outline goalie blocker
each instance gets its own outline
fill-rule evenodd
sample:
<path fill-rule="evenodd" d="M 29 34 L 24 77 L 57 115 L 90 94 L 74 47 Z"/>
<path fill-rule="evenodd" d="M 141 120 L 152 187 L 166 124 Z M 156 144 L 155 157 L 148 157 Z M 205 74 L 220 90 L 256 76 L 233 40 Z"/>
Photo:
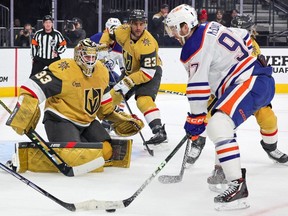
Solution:
<path fill-rule="evenodd" d="M 33 143 L 29 142 L 20 142 L 15 144 L 15 152 L 12 158 L 12 163 L 9 161 L 6 163 L 17 172 L 22 173 L 27 171 L 38 172 L 57 172 L 59 171 L 43 154 Z M 70 166 L 77 166 L 88 162 L 99 157 L 103 157 L 103 143 L 101 142 L 92 143 L 76 142 L 63 142 L 53 143 L 49 142 L 48 145 L 54 149 Z M 112 139 L 110 143 L 112 147 L 112 155 L 110 159 L 105 161 L 104 167 L 99 167 L 91 172 L 103 172 L 105 167 L 111 166 L 116 167 L 129 168 L 130 164 L 132 147 L 132 139 Z"/>

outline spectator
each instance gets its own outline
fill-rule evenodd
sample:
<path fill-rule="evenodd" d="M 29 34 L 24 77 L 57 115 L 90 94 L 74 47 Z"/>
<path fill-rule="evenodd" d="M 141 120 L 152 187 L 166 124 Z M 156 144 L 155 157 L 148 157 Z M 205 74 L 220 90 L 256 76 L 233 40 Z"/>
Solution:
<path fill-rule="evenodd" d="M 32 69 L 30 77 L 41 71 L 44 67 L 49 65 L 50 64 L 55 61 L 60 60 L 60 58 L 59 54 L 62 54 L 66 49 L 66 42 L 63 36 L 60 32 L 53 28 L 53 20 L 51 16 L 47 15 L 43 17 L 43 28 L 37 31 L 34 36 L 31 42 L 31 54 L 33 61 Z"/>
<path fill-rule="evenodd" d="M 234 9 L 230 11 L 230 16 L 226 23 L 227 23 L 228 27 L 232 26 L 231 25 L 231 21 L 237 16 L 238 16 L 239 13 L 237 9 Z"/>
<path fill-rule="evenodd" d="M 200 15 L 199 16 L 199 20 L 200 24 L 206 23 L 208 19 L 208 15 L 206 10 L 204 9 L 202 9 Z"/>
<path fill-rule="evenodd" d="M 18 35 L 21 30 L 21 23 L 20 19 L 16 18 L 14 21 L 14 34 L 15 36 Z M 15 38 L 16 40 L 16 37 Z"/>
<path fill-rule="evenodd" d="M 224 14 L 223 10 L 219 9 L 216 11 L 216 17 L 215 21 L 225 26 L 226 24 L 226 23 L 223 19 L 223 14 Z"/>
<path fill-rule="evenodd" d="M 83 24 L 81 19 L 76 17 L 75 17 L 71 20 L 67 20 L 65 25 L 64 28 L 64 36 L 67 41 L 68 48 L 69 47 L 75 47 L 78 43 L 81 39 L 82 40 L 86 38 L 86 31 L 83 29 L 82 24 Z"/>
<path fill-rule="evenodd" d="M 163 22 L 167 15 L 169 11 L 169 7 L 167 4 L 163 4 L 161 7 L 160 12 L 157 13 L 153 15 L 152 21 L 151 24 L 151 33 L 156 40 L 158 42 L 159 46 L 164 45 L 164 34 L 165 36 L 164 24 Z"/>
<path fill-rule="evenodd" d="M 28 24 L 25 24 L 23 29 L 21 30 L 20 30 L 19 34 L 17 34 L 15 38 L 16 38 L 15 41 L 15 46 L 26 47 L 30 47 L 31 41 L 32 38 L 34 34 L 33 33 L 32 27 L 30 23 L 26 23 Z"/>
<path fill-rule="evenodd" d="M 21 27 L 21 23 L 20 19 L 16 18 L 14 21 L 14 27 Z"/>

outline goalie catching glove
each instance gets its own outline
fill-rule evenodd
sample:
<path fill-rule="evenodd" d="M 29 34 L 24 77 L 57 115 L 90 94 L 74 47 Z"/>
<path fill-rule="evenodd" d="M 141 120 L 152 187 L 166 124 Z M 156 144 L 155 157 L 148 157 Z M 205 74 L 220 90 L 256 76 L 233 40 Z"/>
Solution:
<path fill-rule="evenodd" d="M 20 135 L 22 135 L 26 133 L 31 129 L 35 129 L 38 123 L 40 116 L 40 110 L 38 104 L 39 104 L 38 99 L 31 97 L 33 96 L 27 95 L 25 94 L 20 96 L 16 105 L 14 109 L 8 119 L 6 123 L 6 125 L 10 126 Z"/>
<path fill-rule="evenodd" d="M 133 81 L 129 76 L 125 76 L 124 78 L 113 87 L 116 92 L 122 91 L 122 92 L 125 96 L 127 92 L 133 87 L 134 87 L 135 83 Z"/>
<path fill-rule="evenodd" d="M 110 115 L 105 118 L 105 119 L 113 122 L 112 127 L 113 127 L 116 134 L 123 137 L 130 136 L 137 134 L 144 126 L 144 124 L 142 120 L 140 119 L 135 115 L 130 115 L 124 112 L 115 112 L 115 111 Z"/>

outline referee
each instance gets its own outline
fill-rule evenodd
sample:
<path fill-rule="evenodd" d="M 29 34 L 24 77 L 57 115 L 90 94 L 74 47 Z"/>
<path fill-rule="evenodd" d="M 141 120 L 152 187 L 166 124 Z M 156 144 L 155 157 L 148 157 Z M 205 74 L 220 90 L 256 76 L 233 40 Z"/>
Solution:
<path fill-rule="evenodd" d="M 43 17 L 43 28 L 37 31 L 34 36 L 31 42 L 31 54 L 33 62 L 32 67 L 32 69 L 30 77 L 41 71 L 46 66 L 47 66 L 53 62 L 59 60 L 60 58 L 59 54 L 62 54 L 66 49 L 66 41 L 63 36 L 60 32 L 53 28 L 53 20 L 51 16 L 47 15 Z"/>

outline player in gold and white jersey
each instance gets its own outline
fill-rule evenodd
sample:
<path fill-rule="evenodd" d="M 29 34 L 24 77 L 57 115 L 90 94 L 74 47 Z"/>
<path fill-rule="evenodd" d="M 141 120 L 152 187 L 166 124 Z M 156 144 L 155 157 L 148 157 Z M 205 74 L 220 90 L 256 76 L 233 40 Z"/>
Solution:
<path fill-rule="evenodd" d="M 111 92 L 114 104 L 119 104 L 123 96 L 127 100 L 134 95 L 137 102 L 137 107 L 143 114 L 154 135 L 150 140 L 146 141 L 147 144 L 152 144 L 157 145 L 167 140 L 167 135 L 164 126 L 161 121 L 160 111 L 155 103 L 156 96 L 160 85 L 162 74 L 161 61 L 158 54 L 158 43 L 150 33 L 146 30 L 147 24 L 147 18 L 143 10 L 136 9 L 131 12 L 128 24 L 121 25 L 113 30 L 107 31 L 103 33 L 100 43 L 108 45 L 115 41 L 122 46 L 125 65 L 125 74 L 119 82 L 114 87 Z"/>
<path fill-rule="evenodd" d="M 39 104 L 45 101 L 44 116 L 43 121 L 49 142 L 67 142 L 71 141 L 78 142 L 103 142 L 103 149 L 104 159 L 107 160 L 112 156 L 111 138 L 98 120 L 106 119 L 115 123 L 115 132 L 127 136 L 137 133 L 144 125 L 142 121 L 133 116 L 127 114 L 114 111 L 114 107 L 112 102 L 112 98 L 109 92 L 109 74 L 107 69 L 104 64 L 97 60 L 97 54 L 100 46 L 88 39 L 82 39 L 74 49 L 74 59 L 63 59 L 50 64 L 48 68 L 31 77 L 20 89 L 20 95 L 17 104 L 8 120 L 6 124 L 10 126 L 19 134 L 23 134 L 36 127 L 40 116 Z"/>

